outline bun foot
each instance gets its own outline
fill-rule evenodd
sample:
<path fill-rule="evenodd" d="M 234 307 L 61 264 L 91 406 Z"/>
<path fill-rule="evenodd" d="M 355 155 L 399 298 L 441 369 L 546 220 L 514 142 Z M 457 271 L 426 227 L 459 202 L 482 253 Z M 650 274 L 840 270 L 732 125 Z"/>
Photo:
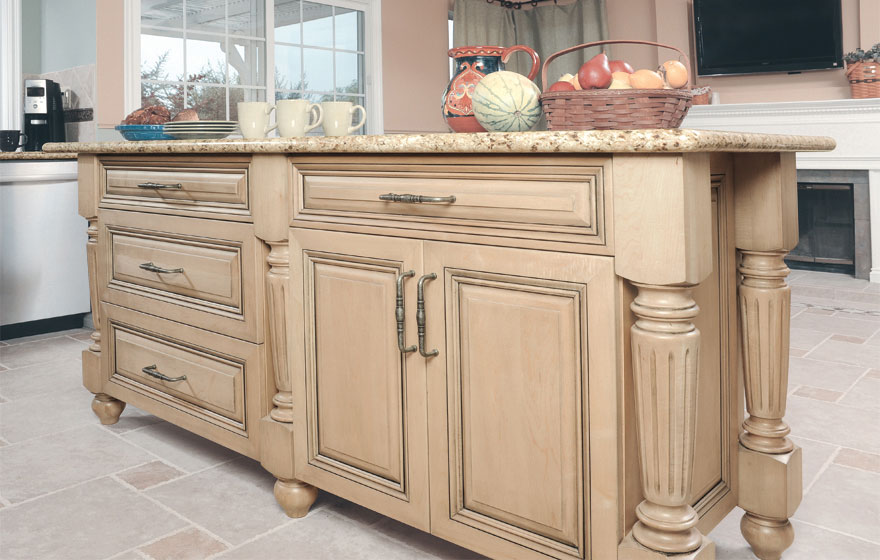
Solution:
<path fill-rule="evenodd" d="M 127 404 L 104 393 L 96 393 L 92 403 L 92 411 L 96 414 L 103 425 L 111 425 L 117 423 L 121 414 Z"/>
<path fill-rule="evenodd" d="M 279 479 L 275 482 L 274 491 L 274 495 L 278 503 L 288 516 L 292 518 L 300 518 L 306 516 L 310 508 L 316 499 L 318 491 L 315 487 L 295 479 L 291 480 Z"/>
<path fill-rule="evenodd" d="M 741 518 L 741 532 L 757 557 L 762 560 L 780 560 L 783 552 L 794 542 L 794 530 L 788 519 L 778 520 L 766 518 L 747 513 Z"/>

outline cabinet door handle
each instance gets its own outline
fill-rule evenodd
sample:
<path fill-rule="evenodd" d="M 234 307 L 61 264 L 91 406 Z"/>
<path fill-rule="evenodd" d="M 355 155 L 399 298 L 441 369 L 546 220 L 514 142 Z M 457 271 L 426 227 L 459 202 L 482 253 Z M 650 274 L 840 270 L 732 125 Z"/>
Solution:
<path fill-rule="evenodd" d="M 139 264 L 139 268 L 152 272 L 169 274 L 174 273 L 183 273 L 185 269 L 181 268 L 167 269 L 155 265 L 151 262 Z"/>
<path fill-rule="evenodd" d="M 412 277 L 416 274 L 413 269 L 403 273 L 397 277 L 396 304 L 395 315 L 397 326 L 397 342 L 399 351 L 404 354 L 415 351 L 418 348 L 414 345 L 405 348 L 405 307 L 403 285 L 405 278 Z"/>
<path fill-rule="evenodd" d="M 145 189 L 182 189 L 182 184 L 179 183 L 175 184 L 165 184 L 153 182 L 145 182 L 137 184 L 137 187 Z"/>
<path fill-rule="evenodd" d="M 432 197 L 420 195 L 408 194 L 403 194 L 388 193 L 379 196 L 379 200 L 391 202 L 410 203 L 446 203 L 451 204 L 456 201 L 456 197 L 453 195 L 442 197 Z"/>
<path fill-rule="evenodd" d="M 430 273 L 422 276 L 418 281 L 417 290 L 417 317 L 419 352 L 423 357 L 432 357 L 439 354 L 439 350 L 435 349 L 425 353 L 426 311 L 425 313 L 424 281 L 438 278 L 435 273 Z"/>
<path fill-rule="evenodd" d="M 150 376 L 164 381 L 173 382 L 177 382 L 182 381 L 187 379 L 187 376 L 185 375 L 177 377 L 169 377 L 163 374 L 157 370 L 157 366 L 155 364 L 142 368 L 143 373 Z"/>

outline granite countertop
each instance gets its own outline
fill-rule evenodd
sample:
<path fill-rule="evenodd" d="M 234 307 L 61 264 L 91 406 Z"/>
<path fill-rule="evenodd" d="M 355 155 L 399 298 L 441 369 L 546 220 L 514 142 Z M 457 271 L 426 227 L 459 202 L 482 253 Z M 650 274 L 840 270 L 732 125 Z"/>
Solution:
<path fill-rule="evenodd" d="M 42 152 L 0 152 L 0 161 L 36 160 L 48 160 L 71 159 L 76 159 L 76 153 L 65 151 L 52 153 Z"/>
<path fill-rule="evenodd" d="M 631 152 L 781 152 L 826 151 L 836 148 L 835 141 L 831 137 L 784 135 L 680 129 L 653 129 L 617 131 L 545 131 L 517 133 L 447 133 L 328 137 L 155 141 L 144 142 L 58 143 L 45 144 L 44 150 L 56 154 L 71 153 L 290 153 L 596 153 Z"/>

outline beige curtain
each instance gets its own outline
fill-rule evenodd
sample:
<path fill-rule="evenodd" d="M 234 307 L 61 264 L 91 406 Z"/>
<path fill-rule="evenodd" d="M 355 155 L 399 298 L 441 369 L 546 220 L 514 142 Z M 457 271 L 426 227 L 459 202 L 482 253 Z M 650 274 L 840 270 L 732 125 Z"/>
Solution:
<path fill-rule="evenodd" d="M 518 44 L 524 44 L 536 50 L 543 62 L 550 55 L 563 49 L 576 45 L 607 38 L 605 0 L 578 0 L 568 5 L 542 4 L 532 9 L 517 10 L 500 7 L 498 3 L 489 4 L 484 0 L 456 0 L 454 10 L 453 42 L 455 47 L 471 45 L 497 45 L 506 47 Z M 548 70 L 548 85 L 567 72 L 575 74 L 584 62 L 599 52 L 599 47 L 566 54 L 554 60 Z M 527 74 L 532 62 L 525 53 L 514 53 L 506 66 L 508 70 Z M 541 87 L 540 71 L 534 81 Z"/>

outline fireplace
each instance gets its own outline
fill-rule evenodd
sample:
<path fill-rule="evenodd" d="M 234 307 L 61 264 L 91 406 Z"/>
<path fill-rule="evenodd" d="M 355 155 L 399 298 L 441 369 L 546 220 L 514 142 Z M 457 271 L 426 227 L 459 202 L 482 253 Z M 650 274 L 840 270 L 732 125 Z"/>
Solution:
<path fill-rule="evenodd" d="M 786 260 L 790 267 L 843 272 L 867 279 L 871 269 L 871 250 L 867 171 L 825 170 L 798 170 L 798 201 L 799 243 Z"/>

